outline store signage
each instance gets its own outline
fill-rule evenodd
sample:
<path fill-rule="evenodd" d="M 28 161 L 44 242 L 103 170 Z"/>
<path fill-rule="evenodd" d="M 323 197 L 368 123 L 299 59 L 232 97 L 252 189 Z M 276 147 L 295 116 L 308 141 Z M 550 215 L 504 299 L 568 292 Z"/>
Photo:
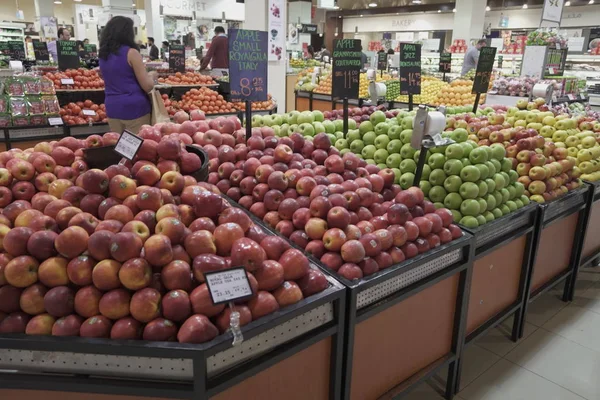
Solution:
<path fill-rule="evenodd" d="M 399 72 L 400 80 L 400 92 L 402 95 L 415 94 L 421 94 L 421 45 L 413 43 L 401 43 L 399 48 L 400 54 Z"/>
<path fill-rule="evenodd" d="M 544 3 L 542 13 L 542 21 L 547 21 L 554 22 L 560 24 L 564 4 L 564 0 L 544 0 Z"/>
<path fill-rule="evenodd" d="M 8 42 L 0 42 L 0 55 L 7 56 L 7 58 L 10 54 L 10 52 Z"/>
<path fill-rule="evenodd" d="M 269 8 L 268 11 L 268 41 L 269 45 L 268 58 L 269 61 L 280 61 L 284 55 L 285 39 L 285 22 L 283 18 L 283 12 L 286 2 L 283 0 L 269 0 L 268 3 Z"/>
<path fill-rule="evenodd" d="M 563 76 L 564 73 L 567 54 L 567 49 L 548 49 L 546 55 L 544 66 L 544 76 Z"/>
<path fill-rule="evenodd" d="M 450 53 L 445 52 L 440 54 L 439 68 L 439 72 L 442 73 L 449 73 L 451 72 L 451 68 L 452 54 Z"/>
<path fill-rule="evenodd" d="M 63 121 L 61 117 L 49 117 L 48 120 L 49 125 L 54 126 L 63 125 Z"/>
<path fill-rule="evenodd" d="M 38 41 L 33 41 L 33 45 L 35 58 L 38 61 L 49 61 L 49 54 L 46 42 Z"/>
<path fill-rule="evenodd" d="M 24 60 L 25 58 L 25 53 L 24 42 L 19 40 L 10 40 L 12 41 L 8 41 L 9 49 L 9 54 L 12 59 L 19 60 Z"/>
<path fill-rule="evenodd" d="M 582 52 L 585 42 L 585 37 L 569 37 L 567 46 L 569 52 Z"/>
<path fill-rule="evenodd" d="M 480 53 L 477 65 L 472 91 L 473 94 L 478 93 L 486 93 L 491 79 L 494 62 L 497 48 L 493 47 L 481 47 Z"/>
<path fill-rule="evenodd" d="M 301 27 L 300 33 L 308 34 L 312 34 L 317 33 L 317 25 L 309 24 L 302 24 Z"/>
<path fill-rule="evenodd" d="M 57 50 L 58 64 L 59 70 L 63 71 L 67 69 L 75 69 L 79 68 L 80 64 L 79 54 L 78 53 L 76 43 L 75 41 L 57 41 Z"/>
<path fill-rule="evenodd" d="M 387 53 L 385 52 L 379 52 L 378 54 L 377 69 L 380 70 L 386 70 L 387 68 Z"/>
<path fill-rule="evenodd" d="M 249 298 L 254 294 L 246 271 L 244 267 L 238 267 L 221 271 L 204 273 L 204 277 L 211 297 L 212 303 L 216 305 L 229 302 L 243 300 Z"/>
<path fill-rule="evenodd" d="M 61 78 L 61 84 L 64 85 L 74 85 L 74 80 L 71 78 Z"/>
<path fill-rule="evenodd" d="M 143 142 L 143 139 L 129 131 L 125 130 L 121 135 L 114 149 L 114 151 L 129 160 L 133 160 Z"/>
<path fill-rule="evenodd" d="M 84 44 L 84 57 L 87 58 L 96 58 L 98 57 L 97 50 L 97 46 L 94 44 Z"/>
<path fill-rule="evenodd" d="M 177 72 L 181 72 L 181 73 L 185 72 L 185 47 L 186 46 L 182 45 L 173 44 L 169 46 L 169 71 L 172 73 Z"/>
<path fill-rule="evenodd" d="M 230 91 L 232 99 L 240 101 L 248 100 L 251 101 L 267 101 L 268 58 L 267 54 L 268 40 L 268 36 L 267 32 L 263 31 L 239 29 L 231 29 L 229 32 L 229 61 Z"/>
<path fill-rule="evenodd" d="M 334 39 L 332 57 L 333 61 L 332 76 L 332 94 L 333 98 L 340 98 L 358 99 L 359 95 L 359 81 L 360 71 L 362 67 L 362 60 L 361 41 L 353 39 Z"/>

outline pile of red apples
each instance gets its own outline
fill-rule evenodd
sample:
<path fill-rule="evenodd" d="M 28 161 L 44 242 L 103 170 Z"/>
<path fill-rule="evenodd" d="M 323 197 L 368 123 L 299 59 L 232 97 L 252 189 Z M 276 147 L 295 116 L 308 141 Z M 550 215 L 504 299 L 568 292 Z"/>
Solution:
<path fill-rule="evenodd" d="M 227 203 L 213 184 L 196 181 L 190 174 L 201 168 L 201 158 L 185 149 L 197 133 L 211 128 L 207 121 L 197 120 L 179 125 L 173 123 L 142 127 L 140 135 L 145 139 L 134 161 L 108 167 L 104 170 L 89 168 L 83 157 L 83 148 L 116 144 L 119 134 L 92 135 L 85 140 L 68 137 L 56 142 L 44 142 L 24 151 L 14 149 L 0 154 L 0 333 L 25 333 L 33 335 L 73 336 L 199 343 L 210 341 L 229 328 L 231 308 L 223 304 L 213 305 L 205 282 L 204 273 L 240 266 L 246 267 L 254 294 L 251 299 L 234 305 L 243 325 L 324 290 L 329 284 L 322 272 L 312 268 L 306 256 L 281 238 L 267 235 L 243 210 Z M 213 127 L 233 133 L 239 120 L 219 120 Z"/>

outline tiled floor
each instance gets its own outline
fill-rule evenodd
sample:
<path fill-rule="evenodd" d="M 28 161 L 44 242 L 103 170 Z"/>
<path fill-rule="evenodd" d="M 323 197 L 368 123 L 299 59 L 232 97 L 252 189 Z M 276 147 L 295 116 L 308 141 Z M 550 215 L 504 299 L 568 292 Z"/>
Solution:
<path fill-rule="evenodd" d="M 600 400 L 600 266 L 580 271 L 574 302 L 565 304 L 560 298 L 562 286 L 545 294 L 530 305 L 523 339 L 516 344 L 509 339 L 512 317 L 466 349 L 460 393 L 454 399 L 461 400 Z M 437 380 L 433 380 L 417 388 L 407 396 L 407 400 L 442 400 Z"/>

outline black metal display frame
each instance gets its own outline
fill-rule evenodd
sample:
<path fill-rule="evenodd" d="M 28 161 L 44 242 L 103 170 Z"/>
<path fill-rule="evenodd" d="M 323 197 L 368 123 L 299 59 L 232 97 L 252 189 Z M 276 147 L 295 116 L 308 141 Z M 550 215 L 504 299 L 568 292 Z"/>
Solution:
<path fill-rule="evenodd" d="M 589 224 L 589 220 L 595 203 L 600 202 L 600 182 L 587 182 L 586 180 L 586 184 L 590 186 L 590 192 L 588 196 L 588 203 L 586 207 L 588 214 L 584 231 L 584 235 L 581 241 L 582 243 L 582 252 L 585 241 Z M 593 266 L 600 256 L 600 247 L 597 251 L 584 258 L 582 253 L 579 266 L 580 269 L 586 267 Z"/>
<path fill-rule="evenodd" d="M 573 300 L 575 284 L 577 276 L 585 232 L 589 215 L 588 209 L 589 197 L 591 191 L 589 185 L 584 184 L 583 186 L 547 203 L 539 205 L 539 215 L 536 222 L 534 244 L 530 262 L 531 267 L 528 274 L 523 306 L 522 319 L 520 325 L 519 338 L 523 338 L 528 305 L 549 290 L 565 281 L 565 286 L 563 291 L 562 300 L 566 302 Z M 566 269 L 552 278 L 532 293 L 531 288 L 537 255 L 543 230 L 549 226 L 576 213 L 578 217 L 569 262 Z"/>

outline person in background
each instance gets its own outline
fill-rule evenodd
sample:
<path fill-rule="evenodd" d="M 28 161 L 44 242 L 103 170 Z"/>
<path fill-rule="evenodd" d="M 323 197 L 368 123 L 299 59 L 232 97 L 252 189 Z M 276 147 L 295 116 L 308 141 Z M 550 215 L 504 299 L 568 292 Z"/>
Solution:
<path fill-rule="evenodd" d="M 32 40 L 31 36 L 26 36 L 25 39 L 25 43 L 31 43 L 32 41 Z"/>
<path fill-rule="evenodd" d="M 148 94 L 154 87 L 157 77 L 157 72 L 147 72 L 136 44 L 132 19 L 122 16 L 115 16 L 108 21 L 102 32 L 99 51 L 99 67 L 105 82 L 105 104 L 110 130 L 119 133 L 126 129 L 136 135 L 143 124 L 150 124 L 152 107 Z"/>
<path fill-rule="evenodd" d="M 159 51 L 156 45 L 155 46 L 155 41 L 153 37 L 148 37 L 148 39 L 149 57 L 151 61 L 159 59 Z"/>
<path fill-rule="evenodd" d="M 395 53 L 393 49 L 391 47 L 387 52 L 388 55 L 394 55 Z"/>
<path fill-rule="evenodd" d="M 77 50 L 80 58 L 85 58 L 86 54 L 83 44 L 85 42 L 78 40 L 77 39 L 76 44 Z"/>
<path fill-rule="evenodd" d="M 89 39 L 87 38 L 86 37 L 83 41 L 84 46 L 85 45 L 88 45 L 89 43 Z"/>
<path fill-rule="evenodd" d="M 331 60 L 331 54 L 327 49 L 325 46 L 322 50 L 321 55 L 321 59 L 326 62 L 325 57 L 327 57 L 327 62 L 330 62 Z"/>
<path fill-rule="evenodd" d="M 486 39 L 481 39 L 477 41 L 476 45 L 469 48 L 465 54 L 462 68 L 461 75 L 462 76 L 466 75 L 469 71 L 476 68 L 479 56 L 480 49 L 486 45 Z"/>
<path fill-rule="evenodd" d="M 164 41 L 162 42 L 161 53 L 161 57 L 163 61 L 167 61 L 167 56 L 166 54 L 169 50 L 169 45 L 168 41 Z"/>
<path fill-rule="evenodd" d="M 307 48 L 307 59 L 314 59 L 314 49 L 312 45 L 309 45 Z"/>
<path fill-rule="evenodd" d="M 71 38 L 70 31 L 66 28 L 61 28 L 63 27 L 59 28 L 57 32 L 58 38 L 57 40 L 70 40 Z M 47 45 L 49 53 L 52 55 L 54 61 L 56 62 L 58 61 L 57 52 L 57 43 L 56 41 L 52 41 L 47 44 Z"/>
<path fill-rule="evenodd" d="M 146 44 L 145 46 L 141 40 L 138 40 L 137 43 L 138 48 L 141 49 L 146 49 Z"/>
<path fill-rule="evenodd" d="M 217 26 L 214 30 L 215 36 L 212 40 L 206 55 L 202 60 L 200 69 L 203 70 L 207 68 L 210 62 L 210 64 L 213 75 L 220 76 L 222 75 L 223 70 L 228 70 L 229 66 L 229 57 L 228 38 L 225 33 L 225 29 L 221 26 Z"/>
<path fill-rule="evenodd" d="M 362 45 L 360 49 L 361 51 L 361 69 L 365 69 L 365 64 L 369 63 L 368 62 L 368 58 L 367 56 L 363 51 Z"/>

